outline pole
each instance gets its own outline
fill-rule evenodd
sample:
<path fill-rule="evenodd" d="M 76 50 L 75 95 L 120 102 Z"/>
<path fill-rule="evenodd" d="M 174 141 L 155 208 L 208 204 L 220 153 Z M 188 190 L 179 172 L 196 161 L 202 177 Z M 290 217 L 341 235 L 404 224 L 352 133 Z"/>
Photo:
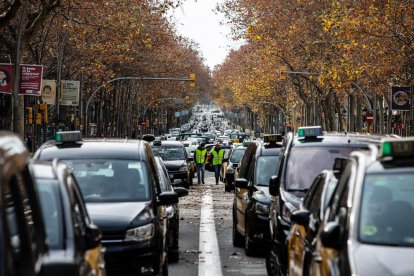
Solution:
<path fill-rule="evenodd" d="M 23 118 L 19 118 L 19 99 L 18 95 L 19 91 L 20 75 L 21 51 L 21 46 L 24 20 L 26 16 L 27 5 L 27 1 L 23 1 L 22 12 L 19 23 L 18 35 L 17 35 L 15 60 L 14 69 L 13 95 L 12 100 L 12 131 L 19 134 L 23 135 L 22 130 L 18 126 L 18 121 Z"/>

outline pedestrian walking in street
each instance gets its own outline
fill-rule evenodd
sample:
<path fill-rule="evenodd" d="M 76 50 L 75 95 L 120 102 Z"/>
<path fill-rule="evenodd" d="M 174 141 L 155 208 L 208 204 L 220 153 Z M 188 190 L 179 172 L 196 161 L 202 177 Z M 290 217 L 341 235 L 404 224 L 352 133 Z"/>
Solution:
<path fill-rule="evenodd" d="M 212 163 L 214 168 L 215 177 L 216 183 L 217 186 L 219 181 L 220 169 L 223 161 L 224 155 L 224 150 L 222 149 L 221 148 L 219 143 L 216 143 L 214 147 L 211 152 Z"/>
<path fill-rule="evenodd" d="M 194 159 L 196 164 L 197 172 L 198 183 L 199 185 L 201 181 L 204 185 L 205 183 L 204 177 L 205 173 L 205 165 L 206 159 L 207 149 L 204 148 L 204 143 L 200 143 L 194 153 Z M 201 175 L 201 180 L 200 178 Z"/>

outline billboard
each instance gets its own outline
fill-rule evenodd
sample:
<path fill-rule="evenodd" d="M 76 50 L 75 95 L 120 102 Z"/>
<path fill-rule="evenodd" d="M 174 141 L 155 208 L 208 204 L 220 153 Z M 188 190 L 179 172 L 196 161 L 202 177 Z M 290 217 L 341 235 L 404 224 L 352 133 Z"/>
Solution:
<path fill-rule="evenodd" d="M 41 96 L 42 81 L 43 73 L 43 66 L 41 65 L 21 65 L 20 68 L 20 78 L 19 95 Z"/>
<path fill-rule="evenodd" d="M 42 95 L 41 93 L 42 101 L 45 103 L 51 105 L 55 105 L 56 103 L 56 81 L 54 80 L 43 80 L 42 85 Z"/>
<path fill-rule="evenodd" d="M 408 87 L 397 87 L 393 86 L 391 92 L 392 110 L 403 111 L 410 111 L 411 105 L 411 87 L 407 86 Z"/>
<path fill-rule="evenodd" d="M 0 64 L 0 93 L 4 93 L 11 94 L 13 89 L 13 78 L 14 74 L 13 65 L 11 64 Z"/>
<path fill-rule="evenodd" d="M 64 80 L 62 81 L 61 82 L 61 98 L 60 105 L 73 106 L 77 106 L 79 105 L 80 91 L 80 82 L 78 81 L 74 81 Z"/>

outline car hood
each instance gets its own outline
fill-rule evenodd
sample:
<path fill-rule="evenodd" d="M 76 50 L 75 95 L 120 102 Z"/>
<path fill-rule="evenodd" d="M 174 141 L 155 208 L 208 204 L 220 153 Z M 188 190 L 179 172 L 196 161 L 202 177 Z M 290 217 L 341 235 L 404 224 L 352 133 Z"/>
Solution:
<path fill-rule="evenodd" d="M 165 165 L 168 171 L 169 170 L 177 170 L 181 167 L 186 166 L 186 162 L 183 160 L 173 160 L 169 161 L 164 161 Z"/>
<path fill-rule="evenodd" d="M 126 229 L 132 221 L 150 202 L 122 202 L 116 203 L 112 202 L 110 203 L 87 203 L 87 209 L 90 216 L 92 220 L 102 231 L 113 230 Z"/>
<path fill-rule="evenodd" d="M 265 186 L 257 186 L 256 184 L 255 188 L 257 189 L 254 193 L 253 197 L 258 201 L 262 203 L 269 204 L 270 206 L 271 201 L 271 197 L 269 191 L 269 187 Z"/>
<path fill-rule="evenodd" d="M 356 274 L 361 275 L 414 275 L 414 256 L 412 247 L 400 247 L 380 245 L 376 245 L 358 244 L 354 250 L 355 254 L 353 254 L 356 266 Z"/>

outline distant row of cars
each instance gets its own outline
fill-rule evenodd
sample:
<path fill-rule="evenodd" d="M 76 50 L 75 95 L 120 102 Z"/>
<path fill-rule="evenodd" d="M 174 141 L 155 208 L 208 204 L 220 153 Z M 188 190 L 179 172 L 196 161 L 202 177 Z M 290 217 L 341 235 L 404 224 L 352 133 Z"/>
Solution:
<path fill-rule="evenodd" d="M 268 275 L 348 275 L 352 274 L 371 275 L 383 275 L 391 271 L 408 275 L 414 272 L 410 265 L 414 258 L 408 252 L 414 238 L 414 224 L 411 220 L 403 219 L 413 215 L 414 205 L 414 147 L 414 140 L 404 139 L 382 140 L 386 137 L 369 135 L 338 133 L 322 133 L 320 126 L 299 128 L 297 135 L 289 133 L 282 139 L 276 136 L 267 142 L 254 141 L 249 144 L 236 170 L 234 201 L 233 206 L 233 246 L 244 246 L 247 255 L 253 255 L 260 249 L 267 248 L 266 263 Z M 393 256 L 398 256 L 398 269 L 391 269 Z M 371 255 L 377 256 L 370 260 Z"/>
<path fill-rule="evenodd" d="M 117 274 L 168 275 L 168 262 L 178 261 L 179 219 L 178 198 L 189 194 L 186 189 L 172 186 L 170 175 L 161 158 L 156 158 L 149 143 L 141 140 L 99 139 L 83 140 L 78 132 L 58 132 L 55 141 L 50 141 L 40 147 L 34 156 L 35 162 L 31 159 L 20 140 L 11 133 L 0 134 L 0 161 L 1 221 L 0 250 L 0 275 L 94 275 Z M 181 181 L 177 180 L 174 184 L 181 186 Z"/>

